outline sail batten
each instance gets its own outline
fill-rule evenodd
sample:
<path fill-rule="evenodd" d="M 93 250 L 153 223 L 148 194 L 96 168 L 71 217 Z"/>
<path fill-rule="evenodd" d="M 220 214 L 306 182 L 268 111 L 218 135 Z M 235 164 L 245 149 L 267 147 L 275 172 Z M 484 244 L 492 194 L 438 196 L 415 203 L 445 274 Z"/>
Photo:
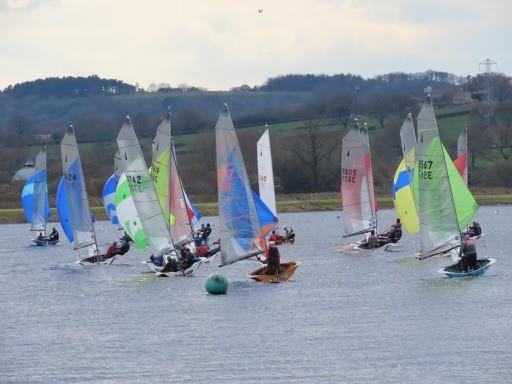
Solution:
<path fill-rule="evenodd" d="M 215 127 L 216 137 L 217 165 L 217 176 L 221 249 L 221 265 L 227 265 L 264 252 L 265 244 L 261 232 L 261 228 L 253 195 L 249 185 L 247 173 L 233 124 L 226 104 L 221 112 Z"/>

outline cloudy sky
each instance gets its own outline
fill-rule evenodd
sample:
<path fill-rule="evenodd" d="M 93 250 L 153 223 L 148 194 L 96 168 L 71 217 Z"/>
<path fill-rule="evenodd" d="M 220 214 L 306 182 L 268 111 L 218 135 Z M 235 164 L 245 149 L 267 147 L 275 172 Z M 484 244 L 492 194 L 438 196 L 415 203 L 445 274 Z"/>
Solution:
<path fill-rule="evenodd" d="M 351 0 L 53 0 L 0 0 L 0 89 L 14 83 L 51 76 L 74 76 L 96 74 L 102 77 L 115 78 L 146 87 L 149 83 L 190 84 L 215 89 L 224 89 L 243 84 L 262 84 L 268 77 L 290 73 L 355 73 L 367 77 L 394 71 L 415 72 L 427 69 L 443 70 L 462 75 L 478 73 L 480 61 L 488 57 L 497 62 L 497 71 L 512 74 L 512 0 Z"/>

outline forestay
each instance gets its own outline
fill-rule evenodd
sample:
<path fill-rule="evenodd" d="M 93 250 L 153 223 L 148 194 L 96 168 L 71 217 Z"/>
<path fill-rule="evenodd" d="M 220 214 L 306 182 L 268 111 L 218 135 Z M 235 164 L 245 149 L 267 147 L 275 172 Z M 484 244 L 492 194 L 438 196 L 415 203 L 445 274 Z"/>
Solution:
<path fill-rule="evenodd" d="M 237 138 L 227 105 L 224 105 L 215 128 L 216 136 L 217 168 L 217 174 L 221 251 L 221 266 L 235 262 L 264 252 L 265 246 L 264 240 L 261 234 L 261 228 L 252 192 L 249 185 L 247 174 Z"/>
<path fill-rule="evenodd" d="M 344 227 L 345 237 L 351 236 L 368 232 L 376 229 L 377 224 L 376 217 L 376 208 L 373 185 L 373 177 L 370 150 L 367 129 L 360 129 L 357 124 L 344 136 L 342 144 L 341 175 L 341 191 L 344 216 Z"/>
<path fill-rule="evenodd" d="M 173 243 L 169 233 L 169 228 L 161 209 L 152 180 L 149 174 L 143 155 L 130 119 L 127 117 L 117 137 L 117 141 L 124 171 L 137 213 L 142 225 L 143 230 L 146 235 L 153 250 L 159 255 L 163 254 L 173 247 Z"/>
<path fill-rule="evenodd" d="M 60 194 L 57 205 L 61 221 L 67 221 L 73 234 L 74 250 L 85 247 L 93 246 L 93 251 L 97 252 L 97 246 L 95 237 L 93 220 L 89 205 L 83 172 L 74 131 L 72 126 L 70 126 L 63 138 L 60 144 L 63 172 L 62 184 Z M 64 193 L 65 197 L 61 195 Z"/>
<path fill-rule="evenodd" d="M 46 232 L 46 222 L 51 216 L 51 212 L 49 204 L 47 185 L 46 162 L 46 147 L 45 145 L 35 158 L 35 172 L 27 181 L 23 188 L 21 197 L 25 218 L 31 225 L 31 231 L 37 231 Z"/>
<path fill-rule="evenodd" d="M 421 229 L 421 252 L 423 258 L 447 251 L 461 244 L 461 228 L 465 227 L 477 211 L 478 206 L 442 145 L 440 138 L 432 104 L 429 97 L 423 105 L 418 117 L 418 140 L 416 168 L 414 178 L 415 190 Z"/>

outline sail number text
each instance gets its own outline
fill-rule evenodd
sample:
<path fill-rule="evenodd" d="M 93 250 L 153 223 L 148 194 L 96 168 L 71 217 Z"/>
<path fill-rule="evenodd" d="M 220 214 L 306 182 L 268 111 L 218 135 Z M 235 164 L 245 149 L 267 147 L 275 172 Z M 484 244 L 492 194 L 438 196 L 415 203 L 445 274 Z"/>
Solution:
<path fill-rule="evenodd" d="M 140 193 L 144 191 L 145 189 L 144 185 L 144 181 L 141 175 L 135 175 L 137 176 L 131 175 L 127 175 L 128 184 L 131 192 L 133 193 L 136 192 Z"/>
<path fill-rule="evenodd" d="M 433 174 L 431 169 L 433 164 L 433 160 L 418 160 L 418 164 L 419 176 L 420 179 L 425 179 L 432 180 L 433 178 Z"/>
<path fill-rule="evenodd" d="M 356 169 L 352 169 L 342 168 L 341 177 L 342 175 L 342 182 L 351 183 L 356 183 L 356 178 L 358 174 L 358 170 Z"/>

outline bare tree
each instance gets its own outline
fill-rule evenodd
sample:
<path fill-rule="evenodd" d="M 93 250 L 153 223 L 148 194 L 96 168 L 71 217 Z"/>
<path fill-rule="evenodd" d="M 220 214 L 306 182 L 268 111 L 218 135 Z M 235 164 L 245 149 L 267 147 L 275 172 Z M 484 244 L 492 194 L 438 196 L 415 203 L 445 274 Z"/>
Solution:
<path fill-rule="evenodd" d="M 309 173 L 311 177 L 310 188 L 310 192 L 322 190 L 332 177 L 332 173 L 326 172 L 327 168 L 328 162 L 336 148 L 339 148 L 339 140 L 334 139 L 333 135 L 322 132 L 318 121 L 310 121 L 305 124 L 301 134 L 297 135 L 294 139 L 290 140 L 289 149 L 295 156 L 299 162 Z M 326 179 L 322 180 L 322 174 L 326 174 Z M 291 169 L 288 171 L 296 172 L 296 169 Z M 336 178 L 339 172 L 335 172 Z"/>

